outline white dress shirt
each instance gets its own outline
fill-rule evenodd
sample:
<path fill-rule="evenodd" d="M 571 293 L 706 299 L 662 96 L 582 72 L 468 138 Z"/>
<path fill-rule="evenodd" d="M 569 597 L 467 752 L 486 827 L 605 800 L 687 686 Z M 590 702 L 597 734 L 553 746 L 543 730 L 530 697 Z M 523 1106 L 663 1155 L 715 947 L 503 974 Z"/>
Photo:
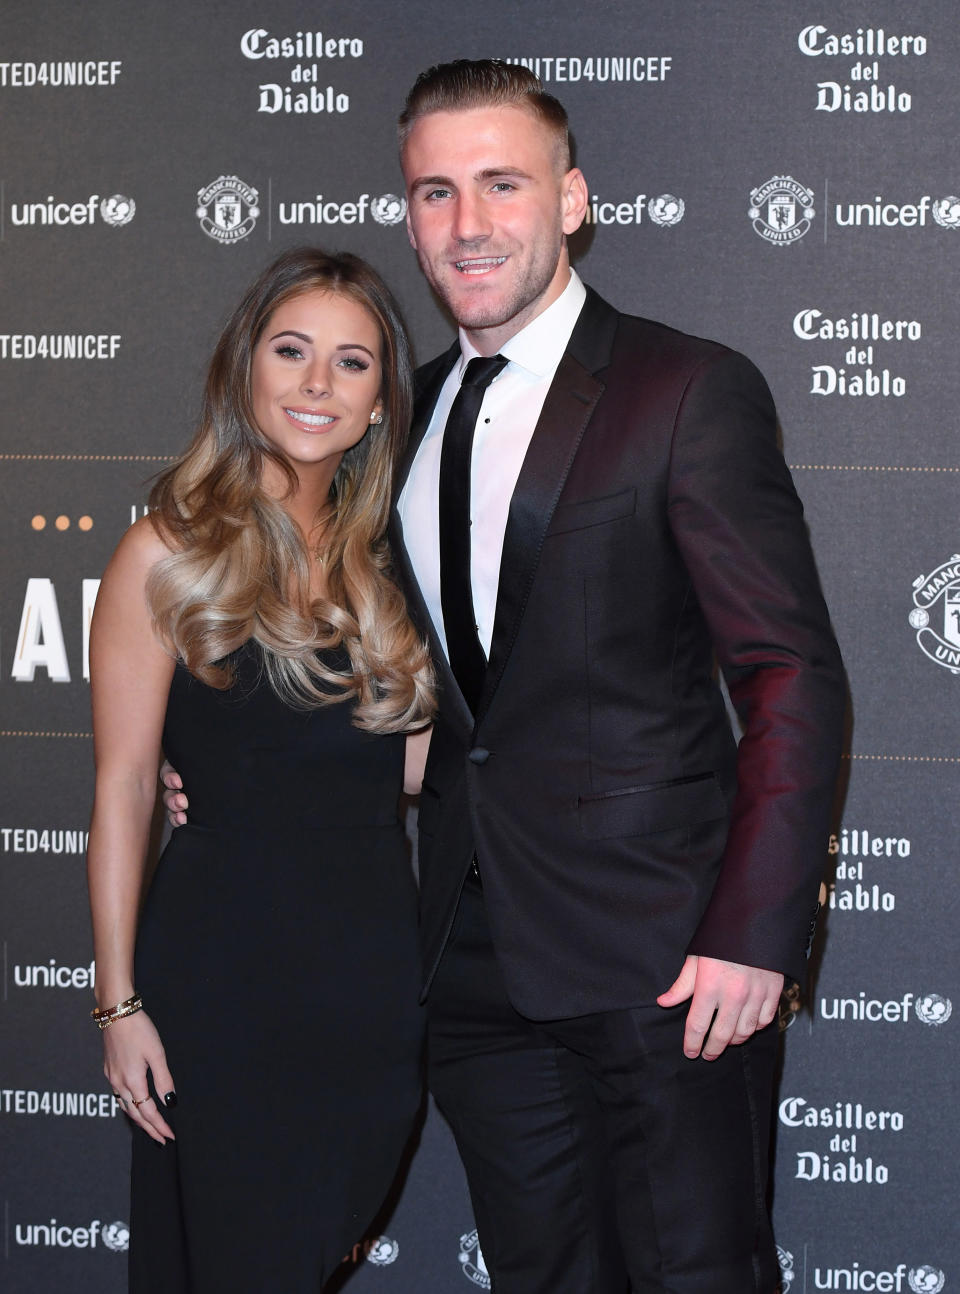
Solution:
<path fill-rule="evenodd" d="M 489 656 L 496 605 L 503 543 L 509 508 L 520 471 L 550 386 L 584 302 L 586 289 L 574 270 L 562 295 L 499 349 L 509 362 L 486 389 L 473 440 L 471 471 L 471 585 L 478 635 L 485 654 Z M 479 354 L 460 329 L 461 356 L 446 379 L 398 502 L 404 540 L 414 571 L 443 648 L 447 652 L 441 605 L 438 490 L 443 432 L 468 362 Z"/>

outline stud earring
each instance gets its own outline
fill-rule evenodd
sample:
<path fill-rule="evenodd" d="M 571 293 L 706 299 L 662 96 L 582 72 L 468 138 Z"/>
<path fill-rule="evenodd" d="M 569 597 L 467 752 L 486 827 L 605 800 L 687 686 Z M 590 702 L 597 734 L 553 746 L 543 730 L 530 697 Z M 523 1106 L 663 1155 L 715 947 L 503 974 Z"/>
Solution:
<path fill-rule="evenodd" d="M 382 413 L 375 411 L 370 413 L 369 422 L 371 424 L 378 424 L 382 423 L 383 419 Z"/>

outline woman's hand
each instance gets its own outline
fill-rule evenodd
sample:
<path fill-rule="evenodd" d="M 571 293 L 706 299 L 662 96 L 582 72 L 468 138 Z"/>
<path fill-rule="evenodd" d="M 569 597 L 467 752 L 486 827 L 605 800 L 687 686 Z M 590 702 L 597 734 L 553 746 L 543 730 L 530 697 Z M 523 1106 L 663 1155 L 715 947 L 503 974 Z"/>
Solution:
<path fill-rule="evenodd" d="M 175 1141 L 175 1135 L 149 1092 L 147 1077 L 148 1070 L 152 1076 L 154 1088 L 171 1105 L 170 1096 L 175 1097 L 175 1089 L 158 1032 L 147 1014 L 141 1010 L 117 1020 L 103 1030 L 104 1072 L 125 1113 L 155 1141 L 165 1146 L 167 1137 Z"/>
<path fill-rule="evenodd" d="M 162 799 L 169 823 L 173 827 L 185 825 L 187 821 L 188 800 L 183 791 L 183 786 L 181 777 L 165 758 L 161 766 L 159 776 L 164 789 Z"/>

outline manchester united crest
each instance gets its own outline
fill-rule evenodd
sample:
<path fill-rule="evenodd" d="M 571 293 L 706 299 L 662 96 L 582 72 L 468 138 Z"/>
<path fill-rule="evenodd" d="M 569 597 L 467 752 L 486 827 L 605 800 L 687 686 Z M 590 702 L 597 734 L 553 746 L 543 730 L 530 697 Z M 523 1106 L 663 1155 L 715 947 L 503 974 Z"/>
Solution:
<path fill-rule="evenodd" d="M 258 191 L 234 175 L 220 177 L 208 186 L 198 191 L 196 214 L 205 233 L 220 244 L 234 244 L 246 237 L 253 229 L 260 213 Z"/>
<path fill-rule="evenodd" d="M 928 657 L 954 674 L 960 674 L 960 553 L 956 553 L 927 575 L 921 575 L 913 583 L 913 607 L 909 614 L 909 623 L 916 632 L 917 643 Z"/>
<path fill-rule="evenodd" d="M 476 1286 L 484 1290 L 491 1290 L 491 1279 L 487 1270 L 479 1244 L 478 1233 L 476 1228 L 460 1237 L 459 1245 L 460 1251 L 458 1257 L 464 1275 Z"/>
<path fill-rule="evenodd" d="M 794 1258 L 792 1253 L 777 1245 L 776 1251 L 781 1273 L 781 1286 L 782 1294 L 788 1294 L 791 1285 L 795 1277 Z"/>
<path fill-rule="evenodd" d="M 748 214 L 756 233 L 769 243 L 778 246 L 786 246 L 796 242 L 806 234 L 816 213 L 813 204 L 814 193 L 787 175 L 775 176 L 751 192 Z"/>

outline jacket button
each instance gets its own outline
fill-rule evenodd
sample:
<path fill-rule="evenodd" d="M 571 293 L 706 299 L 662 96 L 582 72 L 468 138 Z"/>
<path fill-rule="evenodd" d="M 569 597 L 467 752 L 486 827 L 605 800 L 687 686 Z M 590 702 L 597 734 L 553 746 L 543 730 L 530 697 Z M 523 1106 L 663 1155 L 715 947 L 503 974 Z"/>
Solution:
<path fill-rule="evenodd" d="M 477 746 L 469 751 L 468 759 L 476 765 L 481 765 L 486 763 L 490 756 L 490 751 L 485 748 Z"/>

